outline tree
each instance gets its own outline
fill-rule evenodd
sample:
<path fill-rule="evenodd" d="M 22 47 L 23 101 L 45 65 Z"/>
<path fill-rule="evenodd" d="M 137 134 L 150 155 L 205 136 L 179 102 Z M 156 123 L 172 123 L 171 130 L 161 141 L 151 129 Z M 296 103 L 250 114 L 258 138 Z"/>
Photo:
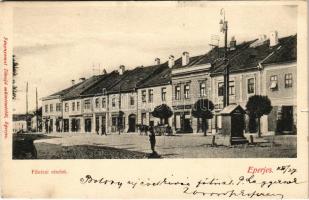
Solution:
<path fill-rule="evenodd" d="M 259 95 L 255 95 L 250 97 L 246 105 L 246 110 L 247 108 L 248 115 L 256 119 L 257 117 L 258 121 L 258 137 L 261 137 L 260 123 L 260 119 L 263 115 L 267 115 L 271 112 L 272 108 L 271 102 L 269 98 L 266 96 Z"/>
<path fill-rule="evenodd" d="M 152 112 L 152 116 L 158 118 L 160 118 L 161 125 L 163 121 L 164 118 L 164 123 L 167 124 L 168 124 L 168 118 L 170 118 L 173 114 L 172 110 L 171 109 L 168 105 L 164 104 L 160 105 L 154 108 L 154 111 Z"/>
<path fill-rule="evenodd" d="M 213 117 L 212 109 L 213 111 L 214 107 L 214 106 L 213 102 L 207 99 L 199 99 L 194 105 L 192 109 L 192 116 L 199 119 L 200 117 L 202 120 L 202 124 L 204 132 L 204 136 L 206 136 L 207 128 L 208 126 L 207 119 L 212 119 Z"/>
<path fill-rule="evenodd" d="M 17 68 L 18 64 L 19 65 L 16 60 L 16 56 L 14 55 L 13 54 L 12 60 L 12 64 L 13 70 L 12 68 L 13 73 L 13 77 L 12 92 L 12 96 L 13 100 L 15 100 L 17 96 L 17 90 L 16 79 L 18 66 Z"/>

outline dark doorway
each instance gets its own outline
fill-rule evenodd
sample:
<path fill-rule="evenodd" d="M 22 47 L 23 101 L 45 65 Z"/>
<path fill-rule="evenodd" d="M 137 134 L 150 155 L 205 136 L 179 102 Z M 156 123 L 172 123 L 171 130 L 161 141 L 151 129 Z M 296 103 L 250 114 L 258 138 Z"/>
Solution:
<path fill-rule="evenodd" d="M 135 132 L 136 124 L 136 115 L 135 114 L 131 114 L 130 116 L 129 114 L 129 120 L 128 118 L 129 122 L 129 127 L 128 132 Z"/>
<path fill-rule="evenodd" d="M 96 133 L 99 134 L 100 125 L 99 122 L 99 116 L 96 116 L 95 121 L 97 122 L 95 123 L 96 129 Z"/>
<path fill-rule="evenodd" d="M 49 130 L 49 132 L 53 132 L 53 119 L 50 119 Z"/>
<path fill-rule="evenodd" d="M 102 121 L 101 130 L 102 128 L 101 132 L 102 130 L 102 134 L 106 134 L 106 116 L 102 116 Z"/>
<path fill-rule="evenodd" d="M 231 131 L 232 137 L 243 137 L 243 131 L 245 127 L 244 120 L 244 115 L 242 114 L 235 114 L 231 115 Z"/>
<path fill-rule="evenodd" d="M 91 132 L 91 119 L 87 118 L 86 120 L 85 118 L 85 132 Z"/>
<path fill-rule="evenodd" d="M 282 120 L 281 127 L 282 125 L 281 129 L 283 133 L 291 133 L 293 130 L 293 106 L 282 106 Z"/>

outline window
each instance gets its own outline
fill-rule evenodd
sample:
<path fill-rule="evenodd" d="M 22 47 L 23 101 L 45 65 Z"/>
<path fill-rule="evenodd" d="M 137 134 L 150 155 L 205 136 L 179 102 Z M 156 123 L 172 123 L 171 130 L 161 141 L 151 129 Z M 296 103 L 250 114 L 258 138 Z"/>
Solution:
<path fill-rule="evenodd" d="M 229 81 L 229 95 L 235 95 L 235 82 L 233 81 Z"/>
<path fill-rule="evenodd" d="M 249 78 L 247 81 L 247 90 L 248 94 L 252 94 L 255 93 L 255 82 L 254 78 Z"/>
<path fill-rule="evenodd" d="M 106 108 L 106 98 L 102 98 L 102 108 Z"/>
<path fill-rule="evenodd" d="M 180 99 L 180 86 L 176 86 L 175 89 L 175 99 L 178 100 Z"/>
<path fill-rule="evenodd" d="M 50 112 L 53 112 L 53 104 L 50 104 Z"/>
<path fill-rule="evenodd" d="M 69 107 L 68 103 L 65 103 L 65 112 L 68 112 L 69 111 Z"/>
<path fill-rule="evenodd" d="M 48 110 L 48 105 L 45 105 L 45 111 L 47 114 Z"/>
<path fill-rule="evenodd" d="M 218 84 L 218 96 L 223 96 L 224 94 L 224 84 L 225 83 L 221 82 L 219 83 Z"/>
<path fill-rule="evenodd" d="M 146 90 L 142 90 L 142 102 L 146 102 Z"/>
<path fill-rule="evenodd" d="M 148 92 L 148 101 L 149 103 L 153 102 L 153 89 L 149 89 Z"/>
<path fill-rule="evenodd" d="M 88 99 L 84 101 L 84 108 L 86 109 L 90 109 L 91 104 L 89 99 Z"/>
<path fill-rule="evenodd" d="M 130 96 L 130 105 L 133 106 L 135 102 L 134 96 Z"/>
<path fill-rule="evenodd" d="M 289 74 L 285 74 L 285 88 L 289 88 L 292 87 L 292 75 L 290 72 Z"/>
<path fill-rule="evenodd" d="M 116 105 L 116 103 L 115 100 L 116 102 L 115 98 L 112 98 L 112 107 L 115 107 Z"/>
<path fill-rule="evenodd" d="M 166 88 L 165 87 L 161 89 L 161 99 L 162 101 L 166 101 Z"/>
<path fill-rule="evenodd" d="M 278 89 L 278 76 L 276 75 L 274 75 L 270 77 L 270 89 L 274 91 L 277 91 Z"/>
<path fill-rule="evenodd" d="M 200 85 L 200 95 L 201 97 L 205 97 L 206 95 L 206 86 L 205 82 L 201 82 Z"/>
<path fill-rule="evenodd" d="M 56 103 L 56 111 L 61 111 L 61 103 Z"/>
<path fill-rule="evenodd" d="M 187 99 L 189 98 L 190 86 L 191 85 L 186 84 L 184 87 L 184 98 Z"/>
<path fill-rule="evenodd" d="M 80 102 L 77 102 L 77 107 L 76 105 L 77 109 L 75 110 L 79 111 L 80 109 Z"/>
<path fill-rule="evenodd" d="M 99 108 L 99 98 L 96 98 L 95 101 L 95 107 L 98 108 Z"/>
<path fill-rule="evenodd" d="M 72 102 L 72 111 L 75 111 L 75 102 Z"/>

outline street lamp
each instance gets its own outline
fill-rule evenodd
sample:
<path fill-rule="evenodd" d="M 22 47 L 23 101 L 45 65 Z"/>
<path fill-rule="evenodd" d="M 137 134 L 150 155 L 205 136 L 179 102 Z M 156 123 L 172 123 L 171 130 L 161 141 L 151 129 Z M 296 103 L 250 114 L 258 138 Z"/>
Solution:
<path fill-rule="evenodd" d="M 224 67 L 225 65 L 224 72 L 224 91 L 223 102 L 223 106 L 225 107 L 229 105 L 229 65 L 227 57 L 227 40 L 228 26 L 228 22 L 229 21 L 225 20 L 225 11 L 226 10 L 222 9 L 220 11 L 220 15 L 224 18 L 219 21 L 220 27 L 220 32 L 223 32 L 224 34 Z"/>

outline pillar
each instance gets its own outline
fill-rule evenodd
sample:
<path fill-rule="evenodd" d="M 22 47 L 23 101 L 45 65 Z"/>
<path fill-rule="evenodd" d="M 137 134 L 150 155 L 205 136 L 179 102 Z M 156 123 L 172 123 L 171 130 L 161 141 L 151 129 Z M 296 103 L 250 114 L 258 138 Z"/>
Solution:
<path fill-rule="evenodd" d="M 95 128 L 96 128 L 96 124 L 95 115 L 93 114 L 91 122 L 91 133 L 95 134 L 96 133 Z"/>
<path fill-rule="evenodd" d="M 69 131 L 67 132 L 71 133 L 72 131 L 71 132 L 72 126 L 72 118 L 69 118 Z"/>
<path fill-rule="evenodd" d="M 52 124 L 53 128 L 53 132 L 57 132 L 56 129 L 56 117 L 53 117 L 53 126 Z"/>
<path fill-rule="evenodd" d="M 98 130 L 100 136 L 101 134 L 102 136 L 102 116 L 99 116 L 99 132 Z"/>
<path fill-rule="evenodd" d="M 80 128 L 79 132 L 82 133 L 86 132 L 85 131 L 84 122 L 84 118 L 82 117 L 78 118 L 80 119 Z"/>

